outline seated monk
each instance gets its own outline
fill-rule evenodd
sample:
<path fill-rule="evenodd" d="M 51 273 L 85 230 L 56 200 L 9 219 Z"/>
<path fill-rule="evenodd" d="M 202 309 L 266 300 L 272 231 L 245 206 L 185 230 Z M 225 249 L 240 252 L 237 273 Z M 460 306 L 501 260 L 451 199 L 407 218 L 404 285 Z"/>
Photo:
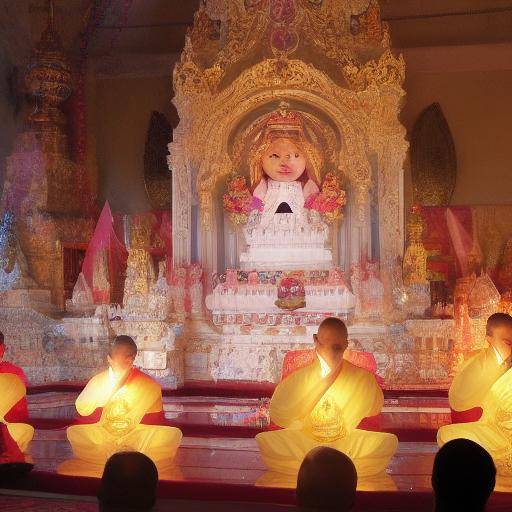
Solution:
<path fill-rule="evenodd" d="M 494 460 L 499 473 L 512 475 L 512 374 L 510 370 L 512 358 L 512 317 L 504 313 L 495 313 L 488 318 L 486 329 L 486 337 L 490 347 L 479 350 L 466 361 L 452 382 L 449 393 L 449 400 L 452 410 L 459 411 L 480 407 L 483 411 L 481 418 L 477 421 L 442 426 L 437 433 L 438 444 L 442 446 L 451 440 L 459 438 L 469 439 L 477 443 L 490 453 Z"/>
<path fill-rule="evenodd" d="M 70 426 L 67 430 L 67 436 L 76 459 L 62 463 L 58 471 L 65 474 L 101 475 L 105 463 L 112 454 L 122 451 L 138 451 L 152 459 L 160 471 L 170 466 L 182 438 L 182 433 L 178 428 L 162 425 L 150 425 L 142 423 L 146 416 L 162 416 L 163 407 L 161 387 L 152 379 L 133 366 L 137 351 L 137 346 L 131 337 L 123 335 L 116 337 L 108 357 L 109 369 L 93 377 L 76 400 L 76 408 L 80 415 L 88 416 L 95 412 L 97 408 L 102 408 L 100 420 L 93 424 L 82 424 Z"/>
<path fill-rule="evenodd" d="M 6 349 L 4 335 L 0 330 L 0 374 L 13 374 L 18 376 L 26 388 L 27 383 L 25 374 L 21 368 L 9 362 L 4 360 L 5 351 Z M 26 398 L 26 393 L 23 393 L 23 395 L 19 402 L 12 407 L 5 418 L 7 421 L 15 423 L 24 423 L 28 421 L 28 410 Z"/>
<path fill-rule="evenodd" d="M 34 435 L 34 428 L 30 425 L 23 423 L 10 422 L 6 419 L 13 408 L 26 395 L 26 389 L 24 384 L 17 375 L 5 373 L 7 374 L 0 374 L 0 435 L 2 439 L 2 453 L 0 453 L 0 460 L 3 462 L 24 462 L 25 456 L 28 446 Z"/>
<path fill-rule="evenodd" d="M 377 415 L 383 406 L 383 394 L 374 377 L 369 371 L 357 367 L 342 358 L 348 344 L 348 335 L 346 325 L 338 318 L 327 318 L 322 322 L 314 339 L 317 357 L 314 362 L 290 375 L 277 386 L 270 403 L 270 420 L 284 429 L 261 433 L 256 436 L 262 458 L 270 471 L 292 475 L 296 475 L 306 454 L 318 445 L 328 446 L 343 452 L 351 458 L 360 477 L 375 475 L 383 472 L 396 450 L 398 439 L 392 434 L 359 430 L 357 426 L 364 417 Z"/>

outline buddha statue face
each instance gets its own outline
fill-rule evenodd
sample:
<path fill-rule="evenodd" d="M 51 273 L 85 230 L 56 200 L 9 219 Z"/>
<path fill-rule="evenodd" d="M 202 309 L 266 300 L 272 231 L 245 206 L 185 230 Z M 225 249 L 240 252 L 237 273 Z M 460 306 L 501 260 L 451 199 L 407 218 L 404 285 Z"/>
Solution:
<path fill-rule="evenodd" d="M 292 182 L 298 180 L 303 174 L 306 168 L 306 159 L 303 152 L 291 139 L 280 138 L 271 142 L 262 156 L 262 168 L 266 175 L 272 180 L 282 182 Z"/>

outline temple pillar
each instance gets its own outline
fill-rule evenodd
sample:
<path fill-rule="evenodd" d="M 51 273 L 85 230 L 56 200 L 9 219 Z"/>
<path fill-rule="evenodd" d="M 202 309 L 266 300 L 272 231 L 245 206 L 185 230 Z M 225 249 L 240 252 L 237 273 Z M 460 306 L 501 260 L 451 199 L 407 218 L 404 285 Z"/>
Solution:
<path fill-rule="evenodd" d="M 191 263 L 191 238 L 192 220 L 191 209 L 192 205 L 191 200 L 192 193 L 191 186 L 191 176 L 189 164 L 185 156 L 185 152 L 183 147 L 177 143 L 171 143 L 168 145 L 169 151 L 168 161 L 172 174 L 172 231 L 173 253 L 173 267 L 185 266 Z M 174 137 L 178 139 L 180 134 L 175 132 Z"/>

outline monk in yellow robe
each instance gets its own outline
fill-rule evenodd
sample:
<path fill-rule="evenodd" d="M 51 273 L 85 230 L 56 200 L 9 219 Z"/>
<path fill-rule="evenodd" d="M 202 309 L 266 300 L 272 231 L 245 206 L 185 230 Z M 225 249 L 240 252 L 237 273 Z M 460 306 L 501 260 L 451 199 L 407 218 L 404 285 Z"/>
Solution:
<path fill-rule="evenodd" d="M 438 444 L 442 446 L 452 439 L 463 438 L 471 440 L 479 444 L 490 453 L 494 460 L 499 473 L 512 475 L 512 371 L 510 371 L 512 356 L 512 316 L 502 313 L 497 313 L 489 317 L 486 328 L 486 336 L 489 346 L 475 353 L 465 362 L 453 381 L 449 393 L 450 407 L 456 411 L 461 411 L 479 407 L 483 409 L 482 416 L 478 421 L 448 425 L 441 427 L 438 432 Z"/>
<path fill-rule="evenodd" d="M 148 418 L 163 417 L 163 409 L 161 388 L 159 384 L 133 366 L 137 350 L 135 342 L 128 336 L 117 336 L 108 357 L 109 369 L 92 378 L 76 400 L 76 408 L 80 415 L 89 416 L 101 407 L 101 416 L 95 424 L 73 425 L 67 429 L 67 436 L 76 459 L 64 462 L 59 468 L 59 473 L 70 474 L 101 474 L 105 463 L 112 454 L 121 451 L 137 451 L 143 453 L 153 460 L 160 472 L 169 467 L 182 439 L 182 432 L 177 428 L 163 425 L 143 424 Z"/>
<path fill-rule="evenodd" d="M 348 335 L 346 325 L 338 318 L 327 318 L 321 324 L 314 338 L 317 358 L 313 363 L 294 372 L 277 386 L 270 403 L 270 417 L 272 422 L 284 429 L 261 433 L 256 436 L 262 458 L 270 471 L 290 475 L 296 475 L 305 456 L 310 450 L 319 445 L 329 446 L 346 454 L 352 459 L 360 477 L 372 476 L 383 472 L 397 448 L 398 439 L 392 434 L 359 430 L 357 426 L 363 418 L 379 414 L 383 404 L 383 394 L 372 373 L 357 367 L 342 358 L 348 344 Z"/>
<path fill-rule="evenodd" d="M 24 423 L 10 422 L 5 419 L 9 412 L 26 396 L 26 389 L 24 383 L 17 375 L 6 373 L 0 375 L 0 428 L 7 429 L 7 433 L 2 433 L 9 436 L 7 446 L 13 441 L 17 447 L 11 445 L 6 447 L 16 459 L 11 462 L 19 462 L 22 454 L 26 454 L 28 446 L 34 435 L 34 428 L 30 425 Z M 7 462 L 10 454 L 4 454 L 0 453 L 0 458 L 5 457 Z"/>

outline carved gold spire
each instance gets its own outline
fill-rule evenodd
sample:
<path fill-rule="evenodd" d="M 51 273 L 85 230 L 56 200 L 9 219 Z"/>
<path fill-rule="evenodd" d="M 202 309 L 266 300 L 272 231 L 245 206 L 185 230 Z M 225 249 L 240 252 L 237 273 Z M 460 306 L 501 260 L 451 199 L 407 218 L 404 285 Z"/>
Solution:
<path fill-rule="evenodd" d="M 36 108 L 29 116 L 29 121 L 34 125 L 43 129 L 53 125 L 63 125 L 67 121 L 58 106 L 72 95 L 72 79 L 70 67 L 63 50 L 60 38 L 55 28 L 53 0 L 48 0 L 48 19 L 46 29 L 42 32 L 40 42 L 32 49 L 32 56 L 25 79 L 27 87 L 36 100 Z"/>

